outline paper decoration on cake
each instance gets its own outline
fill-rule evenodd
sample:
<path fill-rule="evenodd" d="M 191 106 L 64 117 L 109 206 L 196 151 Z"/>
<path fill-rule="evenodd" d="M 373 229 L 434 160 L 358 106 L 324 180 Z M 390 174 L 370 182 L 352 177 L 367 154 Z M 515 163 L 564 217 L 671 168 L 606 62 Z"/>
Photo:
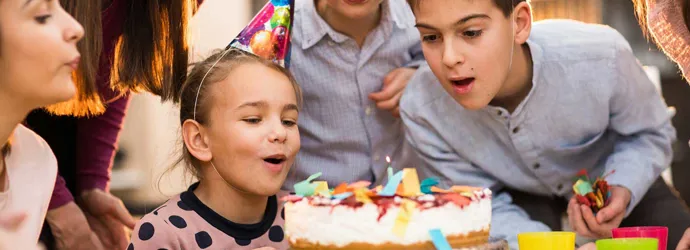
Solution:
<path fill-rule="evenodd" d="M 433 186 L 429 189 L 434 193 L 450 193 L 451 191 L 440 188 L 436 186 Z"/>
<path fill-rule="evenodd" d="M 294 185 L 296 195 L 292 195 L 282 199 L 289 202 L 298 202 L 308 197 L 315 196 L 330 199 L 330 204 L 336 204 L 340 202 L 358 205 L 383 202 L 400 202 L 400 210 L 396 216 L 392 231 L 396 235 L 401 237 L 405 235 L 408 225 L 412 216 L 412 212 L 421 199 L 437 199 L 444 202 L 451 202 L 461 207 L 468 205 L 472 202 L 471 198 L 480 195 L 484 195 L 483 189 L 465 186 L 453 186 L 448 190 L 437 187 L 440 181 L 436 178 L 427 178 L 420 183 L 416 170 L 409 167 L 391 175 L 388 181 L 384 186 L 380 185 L 370 189 L 371 181 L 360 181 L 349 184 L 343 182 L 330 190 L 326 181 L 315 181 L 322 173 L 317 173 Z"/>
<path fill-rule="evenodd" d="M 605 179 L 607 177 L 615 172 L 615 170 L 605 175 L 596 178 L 593 184 L 588 176 L 588 172 L 584 169 L 577 173 L 577 178 L 573 186 L 573 192 L 578 203 L 590 207 L 595 214 L 609 204 L 611 194 L 609 185 Z"/>
<path fill-rule="evenodd" d="M 395 221 L 393 231 L 394 234 L 402 238 L 405 234 L 410 220 L 415 207 L 416 203 L 408 199 L 404 199 L 401 204 L 400 209 Z"/>
<path fill-rule="evenodd" d="M 366 204 L 367 203 L 372 203 L 372 201 L 367 194 L 368 190 L 365 188 L 361 188 L 354 191 L 356 201 L 362 203 Z"/>
<path fill-rule="evenodd" d="M 420 185 L 421 191 L 422 193 L 426 194 L 430 194 L 434 193 L 432 189 L 433 187 L 438 185 L 439 183 L 438 179 L 436 178 L 427 178 L 422 181 Z"/>
<path fill-rule="evenodd" d="M 270 0 L 228 46 L 228 48 L 237 48 L 254 54 L 265 59 L 271 60 L 285 68 L 289 67 L 290 48 L 291 44 L 290 41 L 292 28 L 294 17 L 294 0 Z"/>
<path fill-rule="evenodd" d="M 320 172 L 310 176 L 305 180 L 297 183 L 293 185 L 294 190 L 297 195 L 305 196 L 309 196 L 313 195 L 317 185 L 316 183 L 311 183 L 313 180 L 321 176 L 323 174 Z"/>
<path fill-rule="evenodd" d="M 403 182 L 403 196 L 414 197 L 414 196 L 418 196 L 423 194 L 420 188 L 420 184 L 416 169 L 412 168 L 407 168 L 403 170 L 404 174 L 402 182 Z"/>
<path fill-rule="evenodd" d="M 336 195 L 348 192 L 348 184 L 345 182 L 344 182 L 335 187 L 332 194 L 335 195 Z"/>
<path fill-rule="evenodd" d="M 463 207 L 470 204 L 471 200 L 464 195 L 456 193 L 450 193 L 446 195 L 442 198 L 450 201 L 454 203 L 458 206 Z"/>
<path fill-rule="evenodd" d="M 314 193 L 322 195 L 326 197 L 330 197 L 331 195 L 331 193 L 328 187 L 328 185 L 326 181 L 318 181 L 314 182 L 315 186 Z"/>
<path fill-rule="evenodd" d="M 429 231 L 430 235 L 433 243 L 437 250 L 452 250 L 452 248 L 449 243 L 445 237 L 442 233 L 440 229 L 433 229 Z"/>
<path fill-rule="evenodd" d="M 405 171 L 399 171 L 399 172 L 393 175 L 383 189 L 378 195 L 381 196 L 393 196 L 395 195 L 399 185 L 403 178 L 404 172 Z"/>
<path fill-rule="evenodd" d="M 353 195 L 353 193 L 351 192 L 347 192 L 343 193 L 332 195 L 332 198 L 336 200 L 342 200 L 347 198 Z"/>
<path fill-rule="evenodd" d="M 370 186 L 371 184 L 371 182 L 367 181 L 358 181 L 354 183 L 353 183 L 348 186 L 348 188 L 353 189 L 366 188 Z"/>

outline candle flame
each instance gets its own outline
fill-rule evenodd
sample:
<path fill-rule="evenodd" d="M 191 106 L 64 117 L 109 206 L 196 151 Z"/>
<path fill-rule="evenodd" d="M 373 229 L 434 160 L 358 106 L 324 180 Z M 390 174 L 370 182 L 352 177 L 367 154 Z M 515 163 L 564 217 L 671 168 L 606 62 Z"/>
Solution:
<path fill-rule="evenodd" d="M 386 159 L 387 163 L 390 163 L 391 161 L 389 156 L 386 156 Z"/>

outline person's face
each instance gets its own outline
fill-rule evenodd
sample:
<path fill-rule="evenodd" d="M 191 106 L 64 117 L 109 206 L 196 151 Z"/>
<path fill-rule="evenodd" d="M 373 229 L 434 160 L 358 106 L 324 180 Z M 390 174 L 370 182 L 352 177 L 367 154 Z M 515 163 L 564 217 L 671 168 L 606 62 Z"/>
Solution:
<path fill-rule="evenodd" d="M 423 52 L 431 69 L 445 90 L 460 104 L 465 108 L 473 110 L 485 107 L 502 89 L 510 70 L 513 50 L 515 45 L 511 18 L 507 18 L 502 11 L 489 0 L 424 0 L 414 7 L 414 12 L 416 19 L 416 24 L 421 36 Z"/>
<path fill-rule="evenodd" d="M 0 0 L 0 90 L 7 97 L 22 102 L 20 106 L 35 108 L 68 100 L 75 95 L 76 89 L 72 79 L 72 74 L 79 64 L 79 54 L 76 45 L 84 33 L 82 26 L 67 13 L 60 5 L 59 0 Z"/>
<path fill-rule="evenodd" d="M 375 14 L 379 9 L 379 7 L 384 0 L 316 0 L 318 6 L 318 1 L 325 1 L 326 8 L 349 20 L 355 20 L 359 19 L 366 18 Z M 401 1 L 399 0 L 393 0 L 396 1 Z"/>
<path fill-rule="evenodd" d="M 234 188 L 243 192 L 256 195 L 269 196 L 279 192 L 300 147 L 300 137 L 297 125 L 298 109 L 295 90 L 287 77 L 280 72 L 258 63 L 249 63 L 235 67 L 226 79 L 213 85 L 211 93 L 210 119 L 207 128 L 209 144 L 212 154 L 212 160 L 223 179 Z"/>

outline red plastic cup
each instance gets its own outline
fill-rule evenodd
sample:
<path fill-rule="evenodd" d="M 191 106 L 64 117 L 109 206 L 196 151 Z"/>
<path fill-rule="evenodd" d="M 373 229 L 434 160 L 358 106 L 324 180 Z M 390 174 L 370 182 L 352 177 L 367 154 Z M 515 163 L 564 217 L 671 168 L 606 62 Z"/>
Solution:
<path fill-rule="evenodd" d="M 613 238 L 654 238 L 658 239 L 659 244 L 657 245 L 659 250 L 667 250 L 668 227 L 647 226 L 649 227 L 635 227 L 617 228 L 612 230 L 612 234 Z"/>

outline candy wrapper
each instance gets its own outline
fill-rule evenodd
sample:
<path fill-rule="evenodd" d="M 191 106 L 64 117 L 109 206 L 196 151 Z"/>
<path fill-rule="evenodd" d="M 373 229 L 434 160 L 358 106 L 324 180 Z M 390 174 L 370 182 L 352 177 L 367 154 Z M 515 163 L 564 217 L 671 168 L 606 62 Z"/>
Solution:
<path fill-rule="evenodd" d="M 600 177 L 598 177 L 592 182 L 589 177 L 586 170 L 581 170 L 578 174 L 578 176 L 573 186 L 575 197 L 579 204 L 589 206 L 595 214 L 608 204 L 611 196 L 610 187 L 605 178 L 609 175 L 614 173 L 615 171 Z"/>
<path fill-rule="evenodd" d="M 271 60 L 285 68 L 289 67 L 290 43 L 291 32 L 294 18 L 294 0 L 270 0 L 240 33 L 228 46 L 228 48 L 237 48 L 254 54 L 265 59 Z"/>

